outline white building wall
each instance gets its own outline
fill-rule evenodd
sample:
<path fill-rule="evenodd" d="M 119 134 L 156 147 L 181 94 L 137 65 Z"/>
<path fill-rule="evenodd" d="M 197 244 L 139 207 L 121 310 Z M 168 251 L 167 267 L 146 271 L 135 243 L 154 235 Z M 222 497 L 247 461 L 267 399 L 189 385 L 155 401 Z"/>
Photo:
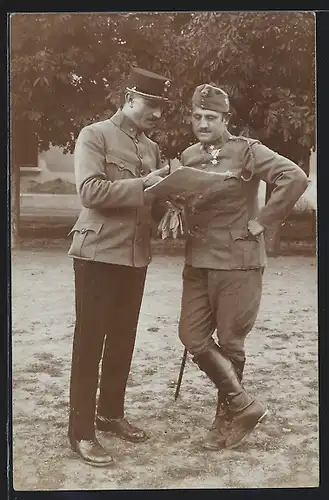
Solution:
<path fill-rule="evenodd" d="M 32 180 L 42 183 L 59 178 L 68 182 L 75 183 L 74 176 L 74 167 L 73 154 L 68 153 L 64 154 L 62 148 L 55 146 L 51 146 L 49 150 L 40 153 L 38 157 L 38 165 L 40 172 L 28 175 L 24 175 L 21 180 L 21 191 L 26 192 L 29 183 Z M 310 182 L 309 191 L 312 191 L 312 196 L 316 198 L 316 171 L 317 167 L 316 162 L 316 152 L 312 152 L 310 159 Z M 264 206 L 265 200 L 266 184 L 261 180 L 259 192 L 259 200 L 260 206 Z M 179 160 L 176 159 L 171 161 L 172 167 L 173 169 L 179 167 Z"/>

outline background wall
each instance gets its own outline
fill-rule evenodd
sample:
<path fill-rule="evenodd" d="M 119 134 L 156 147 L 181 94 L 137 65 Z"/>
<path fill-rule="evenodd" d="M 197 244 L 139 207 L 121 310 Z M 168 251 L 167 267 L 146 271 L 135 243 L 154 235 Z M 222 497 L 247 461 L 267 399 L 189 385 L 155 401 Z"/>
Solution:
<path fill-rule="evenodd" d="M 48 151 L 44 151 L 38 155 L 38 172 L 26 172 L 21 179 L 21 193 L 28 193 L 32 183 L 45 183 L 57 179 L 74 184 L 75 182 L 74 177 L 73 154 L 68 153 L 64 155 L 62 147 L 52 146 Z M 317 165 L 316 158 L 316 152 L 311 152 L 310 161 L 309 187 L 307 196 L 311 198 L 316 205 L 316 191 L 317 193 L 316 178 Z M 259 201 L 261 207 L 264 203 L 265 199 L 266 184 L 262 181 L 260 184 L 259 195 Z M 179 165 L 179 160 L 172 160 L 172 167 Z"/>

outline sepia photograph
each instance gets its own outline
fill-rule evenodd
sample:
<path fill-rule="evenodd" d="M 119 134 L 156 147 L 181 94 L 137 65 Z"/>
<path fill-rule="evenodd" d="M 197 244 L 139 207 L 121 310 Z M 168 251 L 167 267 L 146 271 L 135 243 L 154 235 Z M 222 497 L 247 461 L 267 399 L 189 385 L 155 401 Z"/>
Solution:
<path fill-rule="evenodd" d="M 318 350 L 316 71 L 316 16 L 312 11 L 151 11 L 147 12 L 17 12 L 8 14 L 9 141 L 11 262 L 11 424 L 12 487 L 14 491 L 63 491 L 280 488 L 317 488 L 319 484 L 319 405 Z"/>

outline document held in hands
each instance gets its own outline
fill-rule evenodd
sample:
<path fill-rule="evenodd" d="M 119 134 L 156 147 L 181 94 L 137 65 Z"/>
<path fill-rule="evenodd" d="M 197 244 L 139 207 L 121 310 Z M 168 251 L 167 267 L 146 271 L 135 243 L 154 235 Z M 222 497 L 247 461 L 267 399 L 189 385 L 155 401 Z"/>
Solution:
<path fill-rule="evenodd" d="M 176 196 L 188 197 L 212 188 L 216 189 L 216 184 L 221 183 L 226 179 L 235 175 L 231 172 L 227 171 L 223 173 L 215 172 L 208 172 L 190 167 L 180 166 L 172 173 L 157 183 L 145 189 L 145 192 L 149 192 L 160 198 L 165 199 L 169 197 Z"/>

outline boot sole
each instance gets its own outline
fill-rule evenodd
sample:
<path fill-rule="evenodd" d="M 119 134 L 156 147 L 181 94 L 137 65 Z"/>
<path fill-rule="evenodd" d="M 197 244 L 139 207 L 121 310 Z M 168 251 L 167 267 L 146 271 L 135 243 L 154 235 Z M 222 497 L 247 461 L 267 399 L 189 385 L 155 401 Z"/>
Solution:
<path fill-rule="evenodd" d="M 209 451 L 220 451 L 224 449 L 225 447 L 225 441 L 224 439 L 223 443 L 217 445 L 208 445 L 204 443 L 201 444 L 201 446 L 204 450 Z"/>
<path fill-rule="evenodd" d="M 202 448 L 207 451 L 219 451 L 225 448 L 226 435 L 225 437 L 224 435 L 220 438 L 218 438 L 218 442 L 216 444 L 209 441 L 210 442 L 205 441 L 200 443 L 201 448 Z"/>
<path fill-rule="evenodd" d="M 99 427 L 97 427 L 97 430 L 104 432 L 110 436 L 116 437 L 125 441 L 137 444 L 146 441 L 148 438 L 147 434 L 145 437 L 136 439 L 136 440 L 129 438 L 123 436 L 113 431 L 102 429 Z"/>
<path fill-rule="evenodd" d="M 85 463 L 91 466 L 98 467 L 108 467 L 114 465 L 114 460 L 113 460 L 109 462 L 99 463 L 91 461 L 88 460 L 83 457 L 77 448 L 74 444 L 75 443 L 70 442 L 71 450 L 77 455 L 78 455 L 81 460 Z"/>
<path fill-rule="evenodd" d="M 225 442 L 225 448 L 228 449 L 233 449 L 240 445 L 251 433 L 253 431 L 262 423 L 266 420 L 269 414 L 268 410 L 265 410 L 265 411 L 259 418 L 253 427 L 241 429 L 240 434 L 237 433 L 238 436 L 236 440 L 235 440 L 231 443 L 229 443 L 229 439 L 228 438 Z M 226 443 L 228 442 L 229 444 Z"/>
<path fill-rule="evenodd" d="M 96 467 L 110 467 L 114 465 L 114 461 L 109 462 L 105 463 L 96 463 L 92 461 L 89 461 L 85 459 L 79 454 L 79 456 L 82 460 L 82 461 L 88 465 Z"/>

